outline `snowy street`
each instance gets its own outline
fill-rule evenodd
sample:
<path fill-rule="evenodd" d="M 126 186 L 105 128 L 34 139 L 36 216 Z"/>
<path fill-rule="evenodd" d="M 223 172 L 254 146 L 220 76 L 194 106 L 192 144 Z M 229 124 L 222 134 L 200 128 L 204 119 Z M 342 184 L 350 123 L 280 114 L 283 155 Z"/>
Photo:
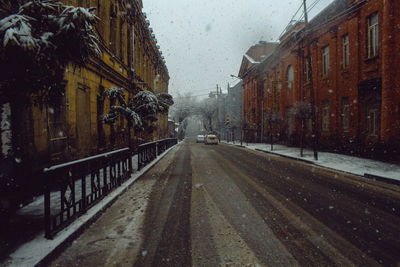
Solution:
<path fill-rule="evenodd" d="M 378 265 L 395 266 L 400 263 L 400 242 L 397 237 L 400 220 L 400 186 L 394 185 L 320 167 L 299 161 L 229 145 L 207 146 L 188 139 L 174 148 L 128 190 L 79 237 L 51 262 L 51 266 L 92 266 L 96 265 L 147 266 L 326 266 L 334 265 L 341 266 L 374 266 Z"/>

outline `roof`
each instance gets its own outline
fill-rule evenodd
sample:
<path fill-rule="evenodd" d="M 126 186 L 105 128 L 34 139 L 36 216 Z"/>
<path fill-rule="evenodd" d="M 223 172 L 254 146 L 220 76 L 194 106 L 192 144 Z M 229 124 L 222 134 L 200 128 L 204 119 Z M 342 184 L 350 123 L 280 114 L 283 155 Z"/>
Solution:
<path fill-rule="evenodd" d="M 244 55 L 242 61 L 238 77 L 242 77 L 251 69 L 258 64 L 265 58 L 272 54 L 278 45 L 278 43 L 274 42 L 270 42 L 260 41 L 259 43 L 250 47 Z"/>
<path fill-rule="evenodd" d="M 324 9 L 309 22 L 309 26 L 312 27 L 323 25 L 330 22 L 331 20 L 349 8 L 348 0 L 335 0 Z"/>
<path fill-rule="evenodd" d="M 248 55 L 246 54 L 244 54 L 244 57 L 252 64 L 257 64 L 261 62 L 256 61 Z"/>

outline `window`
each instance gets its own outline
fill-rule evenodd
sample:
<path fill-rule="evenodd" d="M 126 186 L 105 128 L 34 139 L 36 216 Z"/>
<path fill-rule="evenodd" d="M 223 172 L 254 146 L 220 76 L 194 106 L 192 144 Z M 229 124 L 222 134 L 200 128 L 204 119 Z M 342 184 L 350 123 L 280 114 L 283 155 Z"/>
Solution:
<path fill-rule="evenodd" d="M 268 80 L 264 80 L 263 83 L 263 96 L 265 96 L 268 91 Z"/>
<path fill-rule="evenodd" d="M 327 76 L 329 73 L 329 46 L 327 46 L 322 49 L 322 72 L 324 76 Z"/>
<path fill-rule="evenodd" d="M 277 89 L 278 87 L 278 92 L 282 91 L 281 90 L 281 77 L 280 73 L 277 74 L 278 82 L 278 86 Z"/>
<path fill-rule="evenodd" d="M 370 16 L 369 15 L 368 22 L 368 58 L 370 58 L 374 57 L 378 55 L 378 13 L 375 13 Z"/>
<path fill-rule="evenodd" d="M 330 116 L 329 105 L 329 101 L 325 100 L 327 101 L 323 101 L 322 106 L 322 131 L 326 132 L 329 131 L 329 124 Z"/>
<path fill-rule="evenodd" d="M 58 97 L 55 103 L 50 104 L 47 108 L 47 114 L 49 134 L 49 148 L 51 156 L 54 159 L 58 158 L 65 150 L 67 146 L 67 136 L 66 113 L 67 108 L 66 105 L 66 99 L 64 94 L 62 97 Z"/>
<path fill-rule="evenodd" d="M 109 39 L 109 43 L 111 51 L 115 54 L 116 50 L 116 34 L 117 30 L 116 29 L 117 24 L 116 19 L 117 15 L 116 8 L 111 2 L 110 7 L 110 26 Z"/>
<path fill-rule="evenodd" d="M 271 91 L 272 89 L 271 97 L 272 105 L 274 110 L 278 110 L 279 108 L 279 103 L 278 105 L 279 99 L 279 82 L 275 81 L 271 78 Z"/>
<path fill-rule="evenodd" d="M 293 88 L 294 78 L 293 68 L 290 64 L 287 70 L 287 88 L 289 89 Z"/>
<path fill-rule="evenodd" d="M 379 129 L 378 120 L 379 122 L 378 115 L 378 109 L 376 108 L 369 108 L 367 111 L 367 130 L 369 135 L 377 136 L 378 134 L 378 127 Z"/>
<path fill-rule="evenodd" d="M 309 69 L 308 58 L 309 57 L 306 57 L 304 62 L 305 66 L 304 68 L 305 72 L 306 81 L 310 81 L 311 79 L 311 71 L 313 71 Z M 312 56 L 310 56 L 310 62 L 312 66 Z"/>
<path fill-rule="evenodd" d="M 344 69 L 348 68 L 349 64 L 349 38 L 347 34 L 342 38 L 343 53 L 342 64 L 343 69 Z"/>
<path fill-rule="evenodd" d="M 135 71 L 135 52 L 136 54 L 135 45 L 135 27 L 133 23 L 132 26 L 132 67 L 132 71 Z M 128 38 L 128 43 L 130 43 L 130 41 Z"/>
<path fill-rule="evenodd" d="M 256 96 L 256 92 L 257 88 L 256 81 L 253 80 L 252 93 L 253 98 L 257 97 Z"/>
<path fill-rule="evenodd" d="M 349 99 L 348 97 L 344 97 L 343 99 L 342 97 L 342 115 L 341 113 L 342 119 L 342 130 L 344 131 L 348 131 L 350 127 L 349 122 L 350 108 L 349 103 Z"/>
<path fill-rule="evenodd" d="M 121 17 L 120 19 L 119 32 L 119 55 L 120 59 L 124 62 L 125 61 L 124 58 L 125 45 L 124 26 L 124 21 Z"/>

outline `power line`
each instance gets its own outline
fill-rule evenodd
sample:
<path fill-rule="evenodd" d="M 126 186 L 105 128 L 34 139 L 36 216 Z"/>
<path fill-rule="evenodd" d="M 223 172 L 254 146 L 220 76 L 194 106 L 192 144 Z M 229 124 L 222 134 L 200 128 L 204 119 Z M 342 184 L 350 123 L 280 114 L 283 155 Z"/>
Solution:
<path fill-rule="evenodd" d="M 297 14 L 301 9 L 303 7 L 303 3 L 302 3 L 296 12 L 292 17 L 291 19 L 282 32 L 279 36 L 278 39 L 280 39 L 286 30 L 287 28 L 291 23 Z"/>
<path fill-rule="evenodd" d="M 310 6 L 307 10 L 307 12 L 309 12 L 322 0 L 315 0 Z M 300 22 L 304 17 L 304 12 L 303 12 L 301 17 L 299 18 Z"/>
<path fill-rule="evenodd" d="M 333 21 L 340 17 L 351 13 L 356 11 L 360 9 L 363 3 L 364 5 L 365 1 L 365 0 L 362 2 L 361 2 L 357 5 L 351 7 L 342 11 L 342 12 L 330 18 L 324 22 L 316 25 L 307 29 L 306 33 L 314 31 L 324 27 L 329 24 Z"/>
<path fill-rule="evenodd" d="M 278 39 L 279 39 L 283 36 L 286 31 L 288 27 L 294 20 L 294 19 L 301 9 L 303 7 L 304 3 L 302 3 L 298 9 L 292 17 L 288 24 L 287 25 L 283 30 L 281 34 L 279 35 Z M 309 12 L 322 0 L 316 0 L 307 8 L 307 12 Z M 301 15 L 297 21 L 302 21 L 302 20 L 304 17 L 304 12 L 302 12 Z"/>

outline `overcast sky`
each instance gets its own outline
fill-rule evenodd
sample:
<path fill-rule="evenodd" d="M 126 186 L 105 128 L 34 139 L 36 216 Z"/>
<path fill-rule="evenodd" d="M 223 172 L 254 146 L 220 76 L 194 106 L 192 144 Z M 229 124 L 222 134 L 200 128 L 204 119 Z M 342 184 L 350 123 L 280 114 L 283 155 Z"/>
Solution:
<path fill-rule="evenodd" d="M 183 94 L 190 91 L 195 96 L 206 96 L 208 92 L 215 89 L 217 83 L 226 92 L 227 83 L 236 83 L 235 78 L 231 78 L 230 74 L 237 75 L 243 55 L 250 47 L 261 40 L 268 41 L 276 41 L 279 36 L 299 8 L 303 0 L 143 0 L 144 9 L 153 29 L 166 61 L 170 76 L 169 91 L 172 95 Z M 311 18 L 334 0 L 307 0 L 307 5 L 311 7 L 316 4 L 310 12 Z M 297 18 L 302 15 L 302 9 Z"/>

